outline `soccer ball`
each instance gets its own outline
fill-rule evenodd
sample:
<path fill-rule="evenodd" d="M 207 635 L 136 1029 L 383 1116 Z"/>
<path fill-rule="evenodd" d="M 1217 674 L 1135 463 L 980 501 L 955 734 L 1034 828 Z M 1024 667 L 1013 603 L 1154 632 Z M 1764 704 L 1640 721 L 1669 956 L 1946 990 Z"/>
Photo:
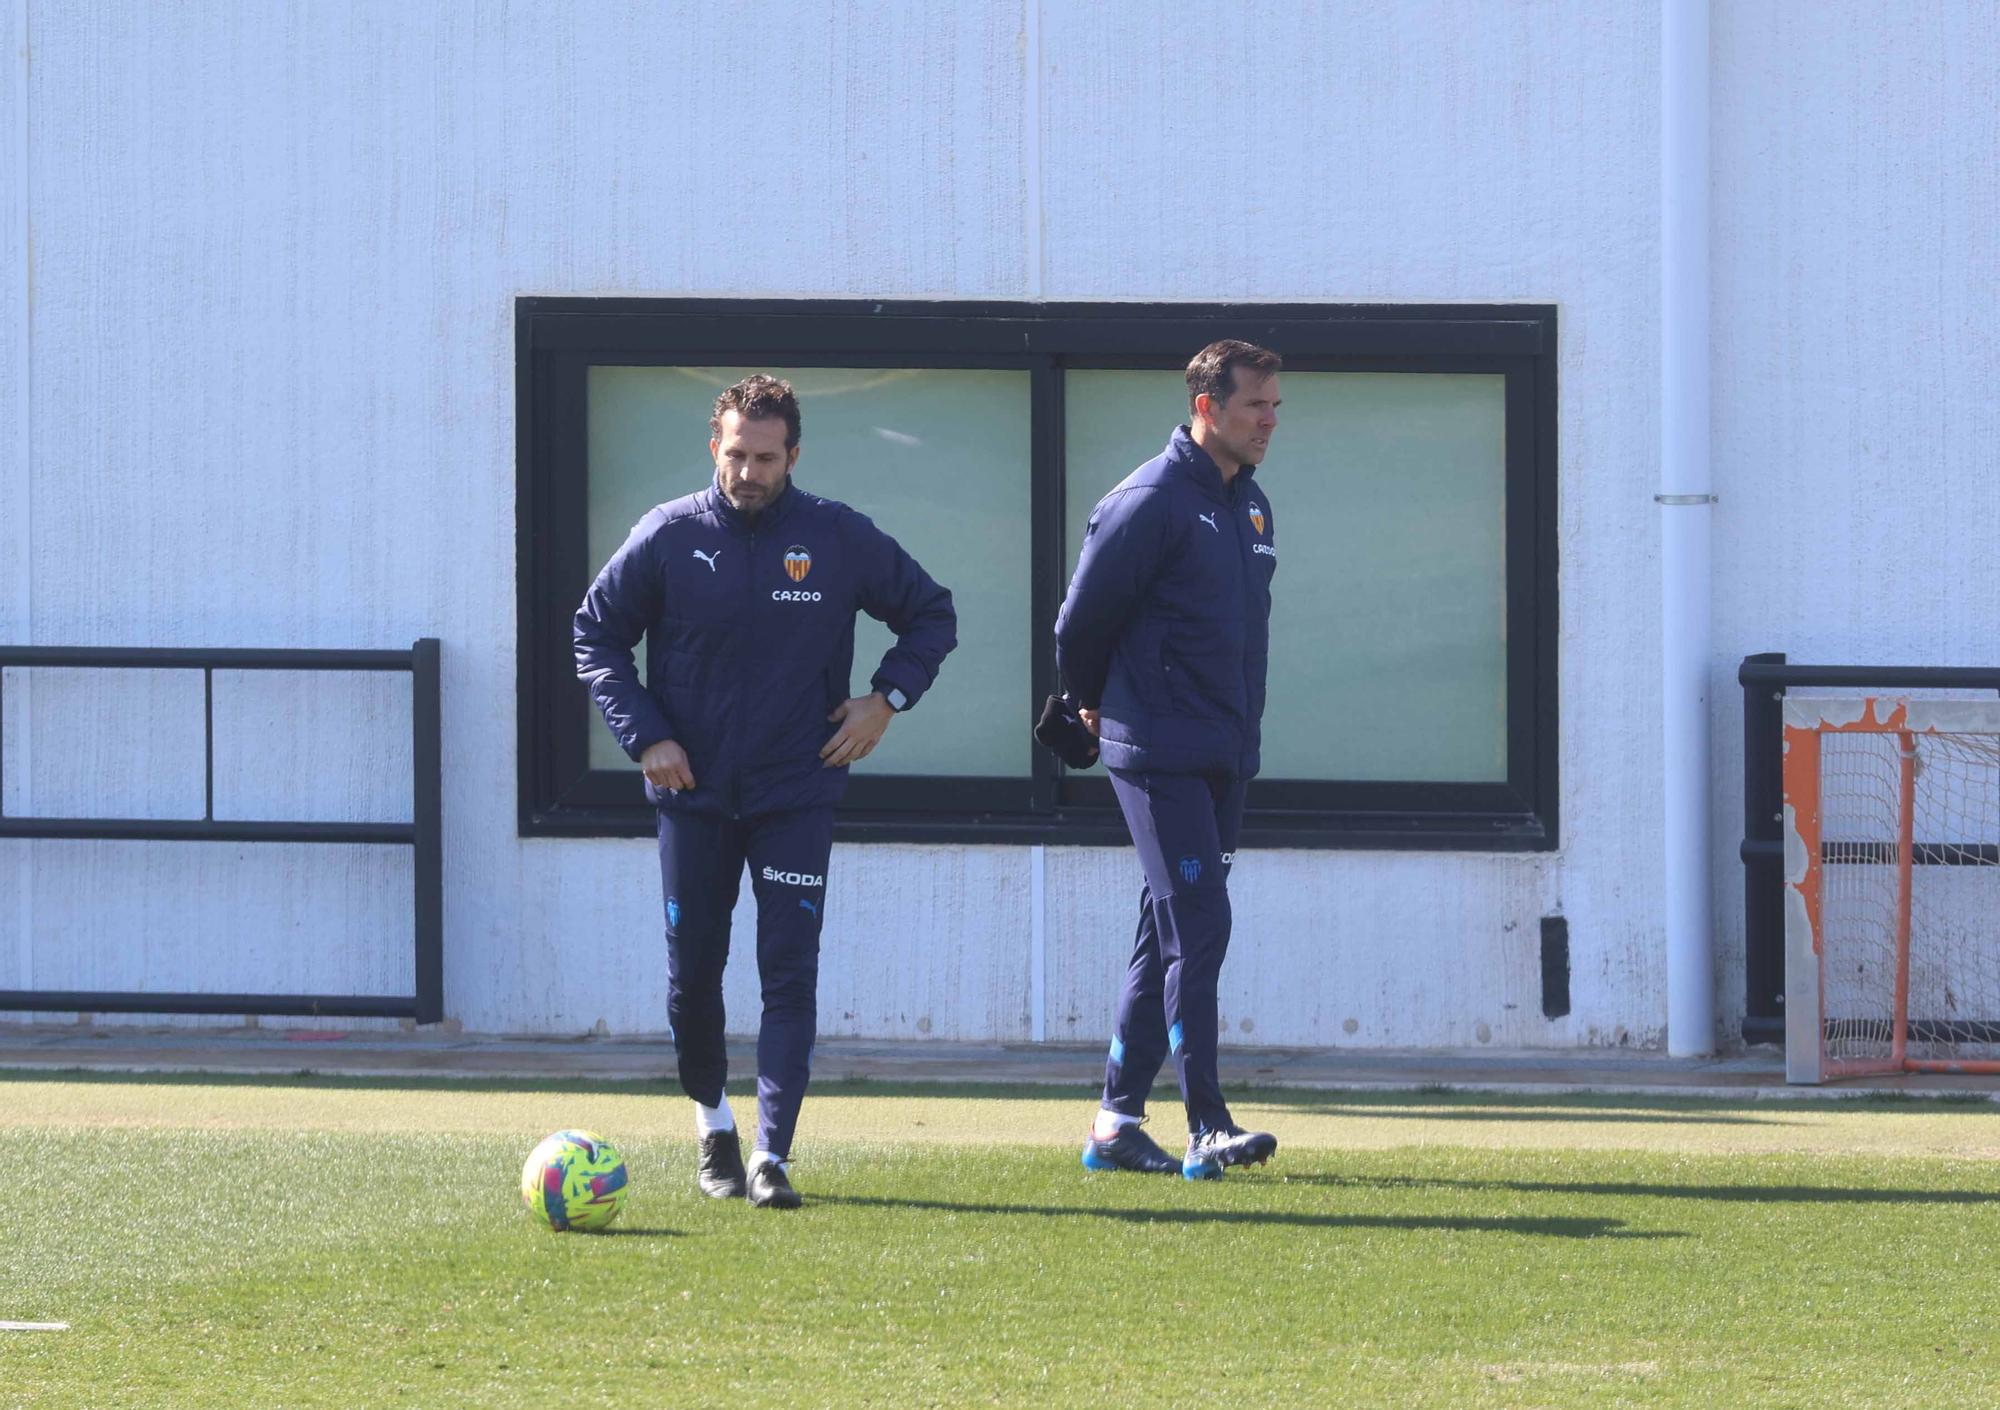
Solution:
<path fill-rule="evenodd" d="M 521 1189 L 525 1205 L 553 1231 L 598 1231 L 615 1221 L 630 1190 L 624 1159 L 611 1144 L 584 1130 L 562 1130 L 548 1136 L 533 1149 L 523 1167 Z"/>

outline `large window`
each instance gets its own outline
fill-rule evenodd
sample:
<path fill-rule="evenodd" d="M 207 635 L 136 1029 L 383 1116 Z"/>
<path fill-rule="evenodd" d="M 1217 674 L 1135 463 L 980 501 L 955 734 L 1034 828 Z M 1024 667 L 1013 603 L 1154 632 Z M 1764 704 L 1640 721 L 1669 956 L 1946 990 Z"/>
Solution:
<path fill-rule="evenodd" d="M 1071 774 L 1027 739 L 1032 709 L 1054 683 L 1052 624 L 1091 506 L 1187 418 L 1180 366 L 1203 343 L 1230 335 L 1269 344 L 1286 357 L 1280 427 L 1258 479 L 1273 503 L 1279 549 L 1262 775 L 1250 790 L 1249 843 L 1533 850 L 1555 846 L 1554 312 L 1546 307 L 1008 305 L 523 299 L 519 302 L 521 819 L 523 833 L 650 833 L 635 768 L 611 740 L 572 674 L 568 620 L 591 577 L 647 508 L 708 483 L 707 418 L 715 393 L 752 369 L 784 376 L 799 390 L 805 425 L 798 483 L 867 512 L 955 593 L 961 640 L 934 689 L 854 775 L 839 828 L 846 838 L 1116 842 L 1124 836 L 1100 769 Z M 855 681 L 864 683 L 890 638 L 865 617 L 856 636 Z"/>

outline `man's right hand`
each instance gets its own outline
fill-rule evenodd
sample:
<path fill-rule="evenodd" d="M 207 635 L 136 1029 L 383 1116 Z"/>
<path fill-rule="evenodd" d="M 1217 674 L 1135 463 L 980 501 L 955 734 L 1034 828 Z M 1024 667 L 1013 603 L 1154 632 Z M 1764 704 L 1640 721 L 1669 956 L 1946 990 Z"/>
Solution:
<path fill-rule="evenodd" d="M 673 791 L 688 791 L 694 789 L 695 784 L 685 752 L 674 739 L 656 741 L 644 751 L 639 762 L 645 777 L 659 789 Z"/>
<path fill-rule="evenodd" d="M 1099 711 L 1090 709 L 1078 708 L 1078 717 L 1093 737 L 1099 736 Z"/>

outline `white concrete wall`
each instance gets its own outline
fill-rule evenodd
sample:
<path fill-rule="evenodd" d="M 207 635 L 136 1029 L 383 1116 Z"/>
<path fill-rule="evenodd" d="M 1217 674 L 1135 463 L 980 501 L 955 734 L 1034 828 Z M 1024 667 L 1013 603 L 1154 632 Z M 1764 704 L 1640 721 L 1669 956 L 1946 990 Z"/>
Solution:
<path fill-rule="evenodd" d="M 1734 673 L 1743 654 L 1779 650 L 1798 663 L 2000 665 L 2000 203 L 2000 10 L 1978 2 L 1897 6 L 1793 0 L 1788 3 L 1717 3 L 1714 13 L 1713 460 L 1715 483 L 1715 832 L 1721 1013 L 1740 1017 L 1742 1004 L 1742 694 Z"/>
<path fill-rule="evenodd" d="M 1239 1041 L 1405 1045 L 1655 1043 L 1662 1032 L 1655 555 L 1658 15 L 1652 4 L 1257 1 L 1217 24 L 1212 7 L 1052 3 L 797 5 L 784 28 L 691 2 L 661 6 L 95 6 L 16 1 L 3 15 L 0 248 L 34 245 L 1 276 L 0 636 L 54 644 L 376 646 L 444 639 L 447 1010 L 470 1030 L 654 1032 L 665 1026 L 656 875 L 647 844 L 515 836 L 512 299 L 523 293 L 1557 302 L 1561 307 L 1562 851 L 1540 857 L 1271 851 L 1242 856 L 1223 1012 Z M 1992 174 L 1955 161 L 1990 125 L 1992 35 L 1972 5 L 1911 8 L 1890 27 L 1822 7 L 1717 6 L 1718 680 L 1742 649 L 1995 659 L 1994 626 L 1940 565 L 1917 577 L 1921 625 L 1854 571 L 1856 546 L 1991 545 L 1991 323 L 1957 294 L 1992 271 Z M 144 845 L 0 844 L 0 984 L 147 982 L 178 987 L 404 987 L 406 859 L 168 859 Z M 827 1033 L 1025 1039 L 1033 1032 L 1028 849 L 842 846 L 834 862 L 821 1008 Z M 38 680 L 33 700 L 9 697 L 9 808 L 54 808 L 142 778 L 155 807 L 184 806 L 182 706 L 120 696 L 97 737 Z M 1136 867 L 1113 848 L 1048 853 L 1046 1033 L 1101 1039 L 1131 928 Z M 263 797 L 346 817 L 383 805 L 355 780 L 390 772 L 400 705 L 379 699 L 346 724 L 261 732 Z M 1570 918 L 1575 1013 L 1552 1023 L 1539 1014 L 1538 918 Z M 1874 489 L 1886 520 L 1828 493 L 1818 547 L 1793 534 L 1800 483 Z M 1734 844 L 1730 763 L 1718 757 L 1719 846 Z M 1896 487 L 1917 456 L 1946 478 L 1905 499 Z M 730 975 L 732 1013 L 754 1013 L 751 965 Z M 1994 601 L 1991 547 L 1971 578 Z M 1951 488 L 1988 508 L 1941 514 Z"/>
<path fill-rule="evenodd" d="M 1276 1043 L 1476 1046 L 1655 1041 L 1665 1025 L 1658 876 L 1658 778 L 1654 722 L 1630 697 L 1653 684 L 1656 595 L 1630 587 L 1655 580 L 1650 476 L 1655 459 L 1657 19 L 1650 7 L 1440 4 L 1255 5 L 1240 24 L 1140 18 L 1142 6 L 1048 6 L 1043 26 L 1047 296 L 1455 301 L 1546 300 L 1561 305 L 1562 763 L 1563 852 L 1547 857 L 1246 853 L 1233 882 L 1239 936 L 1224 974 L 1223 1008 L 1235 1035 Z M 1106 1025 L 1115 963 L 1131 932 L 1130 903 L 1098 903 L 1052 924 L 1051 1033 L 1095 1038 Z M 1558 910 L 1571 918 L 1574 1013 L 1552 1024 L 1539 1010 L 1539 917 Z M 1079 894 L 1117 894 L 1118 860 L 1087 853 L 1066 865 L 1091 879 Z"/>

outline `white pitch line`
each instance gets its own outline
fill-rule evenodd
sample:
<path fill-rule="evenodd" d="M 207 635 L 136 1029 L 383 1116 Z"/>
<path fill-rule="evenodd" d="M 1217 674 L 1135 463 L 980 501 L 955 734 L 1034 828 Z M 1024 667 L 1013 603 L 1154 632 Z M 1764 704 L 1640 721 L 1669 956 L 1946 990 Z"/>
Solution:
<path fill-rule="evenodd" d="M 0 1321 L 0 1331 L 58 1332 L 69 1330 L 69 1324 L 61 1322 L 36 1322 Z"/>

